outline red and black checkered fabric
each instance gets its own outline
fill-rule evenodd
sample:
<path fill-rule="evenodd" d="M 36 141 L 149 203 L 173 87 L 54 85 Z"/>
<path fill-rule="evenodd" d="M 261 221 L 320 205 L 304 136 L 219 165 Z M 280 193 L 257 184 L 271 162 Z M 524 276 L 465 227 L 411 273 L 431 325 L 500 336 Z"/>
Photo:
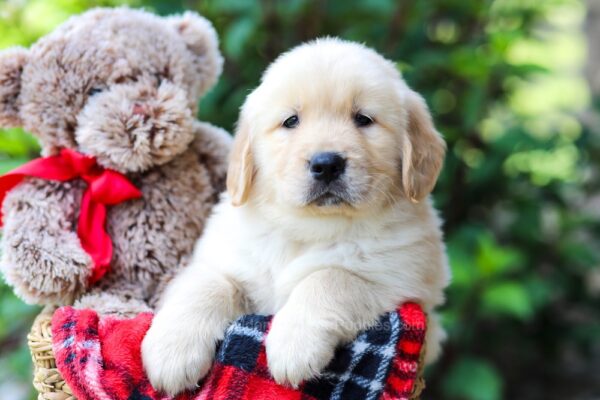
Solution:
<path fill-rule="evenodd" d="M 419 369 L 419 357 L 425 336 L 426 318 L 420 307 L 413 303 L 406 303 L 393 312 L 384 315 L 375 326 L 361 333 L 353 342 L 338 349 L 333 360 L 318 379 L 305 383 L 297 390 L 276 384 L 268 372 L 264 343 L 270 324 L 271 317 L 248 315 L 240 318 L 230 326 L 218 351 L 214 366 L 197 391 L 178 395 L 176 400 L 199 400 L 286 399 L 295 400 L 334 399 L 346 400 L 359 399 L 410 399 Z M 58 309 L 53 318 L 53 347 L 59 370 L 79 400 L 169 400 L 152 388 L 144 374 L 140 354 L 140 344 L 152 320 L 151 314 L 142 314 L 132 319 L 101 318 L 93 310 Z"/>

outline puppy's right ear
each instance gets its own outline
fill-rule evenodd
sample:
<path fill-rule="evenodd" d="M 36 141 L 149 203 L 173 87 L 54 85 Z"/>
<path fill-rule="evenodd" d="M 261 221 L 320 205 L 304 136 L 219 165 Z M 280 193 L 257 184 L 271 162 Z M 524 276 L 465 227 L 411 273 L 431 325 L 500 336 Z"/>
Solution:
<path fill-rule="evenodd" d="M 28 59 L 28 51 L 23 48 L 14 48 L 0 52 L 0 126 L 7 127 L 21 126 L 23 124 L 19 115 L 19 97 L 21 90 L 21 77 L 23 69 Z"/>
<path fill-rule="evenodd" d="M 409 88 L 407 92 L 406 103 L 408 118 L 407 136 L 403 138 L 402 155 L 402 182 L 405 193 L 412 202 L 418 202 L 424 198 L 432 191 L 440 172 L 444 159 L 446 145 L 442 137 L 434 126 L 430 113 L 424 99 L 418 94 Z"/>
<path fill-rule="evenodd" d="M 254 174 L 254 165 L 249 128 L 248 124 L 244 122 L 244 118 L 242 117 L 238 126 L 231 152 L 226 184 L 233 206 L 242 206 L 247 200 L 250 192 Z"/>

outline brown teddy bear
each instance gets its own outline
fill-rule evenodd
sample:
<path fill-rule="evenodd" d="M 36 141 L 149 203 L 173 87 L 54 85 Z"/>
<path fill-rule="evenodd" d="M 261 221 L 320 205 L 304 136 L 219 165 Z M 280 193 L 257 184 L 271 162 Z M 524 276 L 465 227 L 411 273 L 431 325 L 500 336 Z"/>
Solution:
<path fill-rule="evenodd" d="M 27 177 L 8 191 L 2 206 L 4 224 L 1 267 L 7 281 L 25 301 L 40 304 L 62 304 L 74 302 L 76 307 L 91 307 L 104 314 L 130 315 L 152 309 L 166 282 L 188 258 L 210 211 L 224 185 L 230 137 L 224 130 L 195 120 L 194 116 L 199 98 L 215 83 L 223 67 L 215 31 L 208 21 L 194 13 L 162 18 L 143 11 L 119 8 L 93 10 L 72 18 L 28 49 L 18 48 L 0 52 L 0 126 L 22 126 L 40 140 L 43 156 L 60 163 L 68 156 L 92 163 L 77 179 L 57 180 Z M 90 213 L 96 226 L 100 223 L 110 239 L 106 245 L 96 242 L 90 246 L 113 247 L 103 271 L 82 244 L 80 212 L 91 176 L 105 170 L 125 181 L 142 194 L 106 207 L 105 224 L 98 213 Z M 48 163 L 40 166 L 43 173 L 50 173 Z"/>

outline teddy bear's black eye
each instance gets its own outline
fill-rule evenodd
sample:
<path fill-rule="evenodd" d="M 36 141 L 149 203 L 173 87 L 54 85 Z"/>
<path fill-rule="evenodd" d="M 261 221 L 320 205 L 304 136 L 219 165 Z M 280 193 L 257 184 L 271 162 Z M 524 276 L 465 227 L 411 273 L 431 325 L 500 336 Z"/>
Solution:
<path fill-rule="evenodd" d="M 297 115 L 293 115 L 285 120 L 282 125 L 283 125 L 283 127 L 290 129 L 292 129 L 298 126 L 300 121 Z"/>
<path fill-rule="evenodd" d="M 373 124 L 374 120 L 370 117 L 366 115 L 360 113 L 356 113 L 354 116 L 354 123 L 355 123 L 357 127 L 365 127 L 370 125 Z"/>
<path fill-rule="evenodd" d="M 88 90 L 87 95 L 91 97 L 103 91 L 101 90 L 103 89 L 94 87 Z"/>

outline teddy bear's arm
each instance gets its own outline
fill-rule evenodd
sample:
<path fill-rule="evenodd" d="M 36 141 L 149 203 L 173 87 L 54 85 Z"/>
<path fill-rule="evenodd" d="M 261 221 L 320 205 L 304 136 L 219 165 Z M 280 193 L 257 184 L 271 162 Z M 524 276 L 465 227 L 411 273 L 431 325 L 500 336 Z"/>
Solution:
<path fill-rule="evenodd" d="M 232 143 L 232 138 L 230 134 L 223 129 L 204 122 L 194 122 L 195 137 L 191 146 L 198 155 L 200 161 L 206 168 L 210 176 L 212 185 L 215 192 L 215 201 L 218 200 L 218 196 L 225 188 L 225 181 L 228 164 L 228 157 Z"/>
<path fill-rule="evenodd" d="M 28 179 L 8 193 L 2 208 L 4 225 L 2 243 L 2 255 L 0 266 L 7 282 L 13 286 L 17 294 L 29 303 L 45 304 L 54 303 L 69 303 L 80 292 L 86 288 L 91 271 L 91 258 L 82 248 L 76 233 L 76 219 L 83 188 L 81 182 L 67 182 L 63 183 L 33 179 Z"/>

